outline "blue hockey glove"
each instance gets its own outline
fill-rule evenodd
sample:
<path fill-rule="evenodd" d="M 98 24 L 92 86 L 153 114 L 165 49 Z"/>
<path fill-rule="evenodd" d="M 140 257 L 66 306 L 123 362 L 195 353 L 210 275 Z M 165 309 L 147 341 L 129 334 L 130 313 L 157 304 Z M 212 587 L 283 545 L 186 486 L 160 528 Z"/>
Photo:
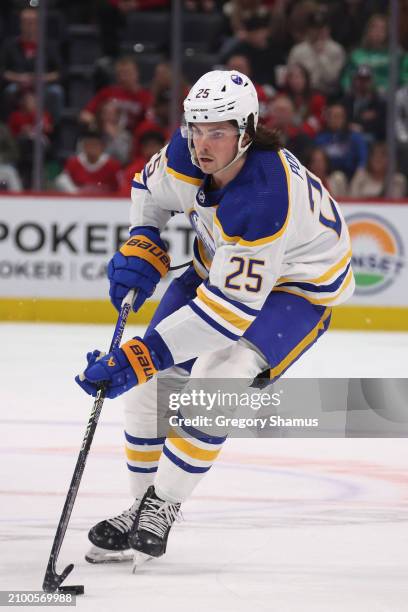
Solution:
<path fill-rule="evenodd" d="M 131 288 L 138 290 L 133 306 L 135 312 L 140 308 L 146 299 L 152 295 L 158 282 L 166 275 L 170 267 L 170 258 L 156 227 L 143 227 L 133 228 L 130 239 L 123 245 L 110 261 L 108 268 L 108 277 L 110 281 L 110 298 L 115 308 L 119 311 L 123 299 Z"/>
<path fill-rule="evenodd" d="M 137 385 L 146 382 L 156 374 L 157 370 L 154 359 L 154 355 L 140 338 L 136 337 L 109 353 L 105 354 L 97 350 L 87 354 L 88 365 L 83 373 L 75 377 L 76 381 L 86 393 L 95 397 L 101 382 L 106 382 L 106 397 L 113 399 Z"/>

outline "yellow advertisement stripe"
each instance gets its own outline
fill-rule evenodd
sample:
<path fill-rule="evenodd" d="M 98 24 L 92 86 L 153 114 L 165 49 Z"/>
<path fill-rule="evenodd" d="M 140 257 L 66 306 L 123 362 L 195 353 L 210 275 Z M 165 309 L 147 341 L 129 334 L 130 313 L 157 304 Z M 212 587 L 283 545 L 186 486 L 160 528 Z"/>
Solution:
<path fill-rule="evenodd" d="M 34 322 L 38 324 L 50 323 L 69 323 L 114 324 L 117 320 L 117 312 L 108 300 L 89 299 L 47 298 L 38 298 L 17 297 L 13 298 L 0 298 L 0 322 Z M 408 306 L 372 305 L 348 305 L 335 305 L 330 329 L 344 329 L 366 331 L 408 331 Z M 130 313 L 130 323 L 134 325 L 148 324 L 151 320 L 158 305 L 158 300 L 147 300 L 138 313 Z"/>
<path fill-rule="evenodd" d="M 146 451 L 148 452 L 141 451 L 137 451 L 130 449 L 126 447 L 125 452 L 126 450 L 126 455 L 128 459 L 133 461 L 148 462 L 159 461 L 160 457 L 162 451 L 159 450 L 155 451 Z"/>
<path fill-rule="evenodd" d="M 302 297 L 308 301 L 313 304 L 320 305 L 329 305 L 339 297 L 343 293 L 350 283 L 353 277 L 353 273 L 351 267 L 342 286 L 340 291 L 332 297 L 326 298 L 313 298 L 300 292 L 285 288 L 277 287 L 274 288 L 273 291 L 285 292 L 300 297 Z"/>
<path fill-rule="evenodd" d="M 171 168 L 167 166 L 166 171 L 173 176 L 179 180 L 183 181 L 184 182 L 198 186 L 200 186 L 202 182 L 202 180 L 180 173 Z"/>
<path fill-rule="evenodd" d="M 270 370 L 270 378 L 274 378 L 280 375 L 283 371 L 287 369 L 292 362 L 304 351 L 307 346 L 313 343 L 316 339 L 320 330 L 324 328 L 324 323 L 331 314 L 331 308 L 326 308 L 325 312 L 319 322 L 296 347 L 294 347 L 290 353 L 274 368 Z"/>
<path fill-rule="evenodd" d="M 267 244 L 276 240 L 286 231 L 289 220 L 291 204 L 290 197 L 290 182 L 289 173 L 282 152 L 277 152 L 280 158 L 286 175 L 288 194 L 288 209 L 285 221 L 281 229 L 274 234 L 269 236 L 251 241 L 243 239 L 241 236 L 228 236 L 223 229 L 220 221 L 216 214 L 214 217 L 214 221 L 218 228 L 223 239 L 227 242 L 237 243 L 244 246 L 257 246 Z"/>
<path fill-rule="evenodd" d="M 205 450 L 195 446 L 189 442 L 185 439 L 178 436 L 174 430 L 170 430 L 167 438 L 171 440 L 172 444 L 182 452 L 194 459 L 205 461 L 211 461 L 215 460 L 219 453 L 221 449 L 214 451 Z"/>
<path fill-rule="evenodd" d="M 219 303 L 209 298 L 204 292 L 201 287 L 198 287 L 197 292 L 197 297 L 203 302 L 212 310 L 226 321 L 242 331 L 244 331 L 250 326 L 252 322 L 240 317 L 223 306 Z"/>

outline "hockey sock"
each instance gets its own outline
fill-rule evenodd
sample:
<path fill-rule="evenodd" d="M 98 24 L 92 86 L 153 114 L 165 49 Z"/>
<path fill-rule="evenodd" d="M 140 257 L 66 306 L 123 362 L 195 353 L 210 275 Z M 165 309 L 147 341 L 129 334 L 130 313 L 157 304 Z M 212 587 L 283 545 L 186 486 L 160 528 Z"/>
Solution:
<path fill-rule="evenodd" d="M 219 454 L 226 437 L 210 435 L 197 429 L 183 425 L 179 425 L 171 429 L 166 439 L 154 483 L 155 489 L 158 496 L 163 499 L 174 503 L 183 501 L 188 498 L 194 489 L 211 467 Z"/>

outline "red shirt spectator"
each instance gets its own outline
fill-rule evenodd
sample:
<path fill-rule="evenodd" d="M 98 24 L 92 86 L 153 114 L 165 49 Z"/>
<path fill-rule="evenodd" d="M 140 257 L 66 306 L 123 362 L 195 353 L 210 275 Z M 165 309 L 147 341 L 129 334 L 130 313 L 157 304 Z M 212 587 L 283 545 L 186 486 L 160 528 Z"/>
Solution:
<path fill-rule="evenodd" d="M 8 119 L 8 127 L 15 138 L 21 135 L 33 135 L 35 129 L 36 117 L 36 112 L 24 109 L 20 110 L 17 110 L 11 113 Z M 43 133 L 50 134 L 53 130 L 53 124 L 51 116 L 46 110 L 43 115 Z M 25 97 L 33 96 L 33 94 L 26 93 Z"/>
<path fill-rule="evenodd" d="M 137 65 L 133 58 L 125 57 L 118 60 L 115 65 L 116 77 L 116 84 L 102 88 L 90 101 L 81 112 L 80 116 L 80 120 L 84 123 L 91 125 L 95 123 L 95 117 L 103 104 L 109 100 L 115 100 L 117 106 L 122 116 L 124 125 L 129 129 L 133 129 L 144 117 L 147 109 L 152 103 L 152 97 L 149 91 L 141 87 L 139 83 L 139 73 Z"/>
<path fill-rule="evenodd" d="M 120 163 L 110 157 L 106 154 L 102 154 L 96 163 L 89 163 L 84 153 L 80 153 L 79 155 L 70 157 L 67 161 L 64 170 L 68 174 L 79 189 L 91 192 L 93 191 L 98 192 L 102 191 L 113 192 L 117 190 L 117 180 L 116 175 L 120 168 Z"/>
<path fill-rule="evenodd" d="M 101 135 L 97 133 L 89 133 L 81 141 L 82 152 L 69 158 L 66 163 L 63 172 L 57 177 L 55 182 L 58 189 L 67 193 L 104 193 L 117 191 L 118 187 L 118 180 L 117 175 L 120 169 L 120 165 L 118 161 L 112 158 L 104 151 L 104 147 Z"/>

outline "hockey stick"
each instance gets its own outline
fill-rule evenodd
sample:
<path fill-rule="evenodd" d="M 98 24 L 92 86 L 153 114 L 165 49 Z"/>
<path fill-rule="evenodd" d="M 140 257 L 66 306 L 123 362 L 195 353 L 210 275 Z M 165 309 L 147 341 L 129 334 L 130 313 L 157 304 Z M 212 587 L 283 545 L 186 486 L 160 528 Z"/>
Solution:
<path fill-rule="evenodd" d="M 73 564 L 68 565 L 60 576 L 56 571 L 56 564 L 79 488 L 86 462 L 105 398 L 106 387 L 102 384 L 98 390 L 88 422 L 77 461 L 72 478 L 55 536 L 43 582 L 43 591 L 52 593 L 58 590 L 81 594 L 85 591 L 82 585 L 67 587 L 59 587 L 74 568 Z M 124 330 L 136 292 L 132 289 L 123 300 L 110 346 L 109 353 L 120 345 Z"/>

